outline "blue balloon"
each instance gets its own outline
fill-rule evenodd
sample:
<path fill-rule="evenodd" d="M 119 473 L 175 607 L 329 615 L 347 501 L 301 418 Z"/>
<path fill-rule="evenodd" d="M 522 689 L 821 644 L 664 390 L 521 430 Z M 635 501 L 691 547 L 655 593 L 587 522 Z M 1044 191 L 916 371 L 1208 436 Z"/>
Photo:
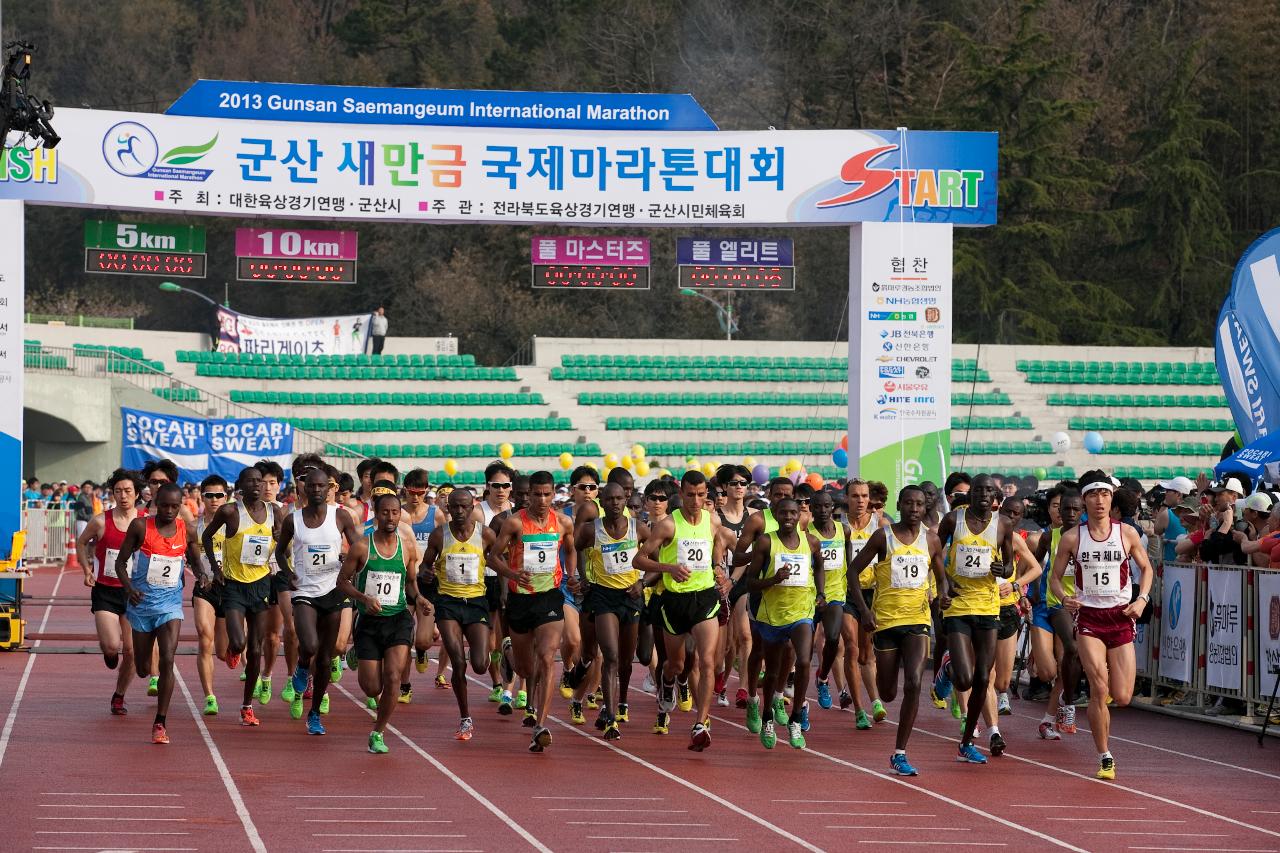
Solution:
<path fill-rule="evenodd" d="M 752 477 L 755 483 L 763 485 L 769 481 L 769 468 L 763 464 L 758 464 L 753 468 Z"/>
<path fill-rule="evenodd" d="M 846 450 L 842 448 L 836 448 L 833 452 L 832 459 L 835 466 L 841 468 L 846 468 L 848 463 L 848 455 Z"/>
<path fill-rule="evenodd" d="M 1101 453 L 1105 445 L 1104 440 L 1100 433 L 1094 431 L 1090 431 L 1085 433 L 1083 441 L 1086 451 L 1092 454 L 1096 454 Z"/>

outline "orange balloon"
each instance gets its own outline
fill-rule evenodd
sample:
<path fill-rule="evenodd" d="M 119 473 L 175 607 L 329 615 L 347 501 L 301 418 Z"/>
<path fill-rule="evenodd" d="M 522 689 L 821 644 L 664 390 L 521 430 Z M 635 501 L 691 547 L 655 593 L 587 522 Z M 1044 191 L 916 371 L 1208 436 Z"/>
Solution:
<path fill-rule="evenodd" d="M 840 444 L 841 449 L 848 450 L 848 434 L 846 433 L 842 438 Z"/>
<path fill-rule="evenodd" d="M 824 479 L 820 474 L 813 472 L 806 477 L 804 482 L 805 482 L 815 490 L 820 490 L 824 484 Z"/>

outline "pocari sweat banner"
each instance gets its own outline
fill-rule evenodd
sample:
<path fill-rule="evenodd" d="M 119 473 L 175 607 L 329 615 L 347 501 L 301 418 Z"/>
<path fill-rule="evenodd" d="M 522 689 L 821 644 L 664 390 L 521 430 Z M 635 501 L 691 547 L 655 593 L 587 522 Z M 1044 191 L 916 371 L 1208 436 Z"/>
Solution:
<path fill-rule="evenodd" d="M 182 482 L 198 482 L 210 474 L 218 474 L 233 483 L 241 470 L 263 459 L 273 460 L 282 466 L 288 479 L 293 453 L 293 429 L 291 425 L 272 418 L 210 419 L 170 415 L 122 407 L 122 467 L 139 470 L 149 461 L 167 458 L 177 465 Z"/>
<path fill-rule="evenodd" d="M 1255 241 L 1243 255 L 1233 274 L 1231 290 L 1221 309 L 1215 334 L 1216 364 L 1237 429 L 1246 445 L 1273 431 L 1280 412 L 1280 263 L 1280 229 L 1274 229 Z"/>

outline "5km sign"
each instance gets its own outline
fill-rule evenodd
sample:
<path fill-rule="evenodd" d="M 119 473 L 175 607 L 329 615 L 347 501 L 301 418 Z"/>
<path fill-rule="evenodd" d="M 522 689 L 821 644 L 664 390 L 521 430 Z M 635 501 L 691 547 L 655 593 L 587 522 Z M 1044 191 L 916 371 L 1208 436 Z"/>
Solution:
<path fill-rule="evenodd" d="M 128 275 L 150 275 L 168 277 L 205 278 L 207 264 L 205 228 L 198 226 L 88 220 L 85 224 L 85 272 Z"/>
<path fill-rule="evenodd" d="M 237 280 L 254 282 L 271 281 L 355 283 L 358 248 L 358 233 L 353 231 L 296 230 L 239 228 L 236 232 Z"/>

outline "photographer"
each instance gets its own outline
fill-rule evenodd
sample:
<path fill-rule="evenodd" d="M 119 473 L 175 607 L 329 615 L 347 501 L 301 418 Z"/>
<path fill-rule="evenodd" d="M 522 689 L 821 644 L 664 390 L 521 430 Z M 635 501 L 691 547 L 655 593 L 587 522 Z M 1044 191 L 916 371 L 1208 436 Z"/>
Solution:
<path fill-rule="evenodd" d="M 1221 484 L 1208 488 L 1212 501 L 1212 511 L 1208 505 L 1202 506 L 1200 514 L 1205 523 L 1205 535 L 1199 549 L 1199 556 L 1204 562 L 1226 565 L 1244 565 L 1248 562 L 1233 534 L 1236 529 L 1248 533 L 1247 523 L 1238 516 L 1236 505 L 1247 492 L 1247 488 L 1238 476 L 1229 476 Z"/>

